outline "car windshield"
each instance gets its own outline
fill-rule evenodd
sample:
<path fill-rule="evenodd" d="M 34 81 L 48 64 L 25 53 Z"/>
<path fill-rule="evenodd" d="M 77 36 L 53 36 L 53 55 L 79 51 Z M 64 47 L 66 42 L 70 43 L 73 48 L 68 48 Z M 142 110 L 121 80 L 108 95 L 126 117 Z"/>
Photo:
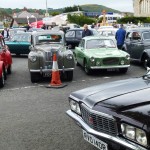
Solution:
<path fill-rule="evenodd" d="M 25 42 L 30 42 L 30 39 L 32 37 L 28 34 L 17 34 L 13 36 L 11 40 L 12 41 Z"/>
<path fill-rule="evenodd" d="M 109 39 L 91 39 L 93 40 L 88 40 L 86 45 L 86 49 L 92 49 L 106 47 L 115 48 L 116 46 L 113 40 Z"/>
<path fill-rule="evenodd" d="M 45 35 L 40 35 L 36 37 L 36 44 L 50 43 L 62 43 L 62 36 L 61 35 L 51 34 L 47 34 Z"/>

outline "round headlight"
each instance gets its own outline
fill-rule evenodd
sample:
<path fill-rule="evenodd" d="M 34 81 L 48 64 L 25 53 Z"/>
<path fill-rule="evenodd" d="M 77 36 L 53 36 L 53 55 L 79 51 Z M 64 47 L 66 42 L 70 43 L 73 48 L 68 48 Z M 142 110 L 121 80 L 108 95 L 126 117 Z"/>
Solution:
<path fill-rule="evenodd" d="M 147 146 L 147 139 L 146 135 L 144 131 L 140 129 L 136 129 L 136 139 L 138 143 L 142 145 Z"/>
<path fill-rule="evenodd" d="M 29 55 L 29 59 L 31 62 L 35 62 L 37 59 L 38 58 L 34 55 Z"/>
<path fill-rule="evenodd" d="M 72 54 L 68 54 L 67 57 L 68 60 L 72 60 L 73 58 Z"/>
<path fill-rule="evenodd" d="M 126 131 L 125 136 L 131 139 L 135 140 L 135 127 L 128 125 L 126 127 Z"/>
<path fill-rule="evenodd" d="M 92 56 L 90 59 L 91 62 L 94 62 L 95 60 L 94 56 L 93 58 Z"/>
<path fill-rule="evenodd" d="M 124 60 L 121 60 L 121 65 L 124 65 L 125 64 Z"/>
<path fill-rule="evenodd" d="M 130 55 L 126 55 L 126 59 L 130 59 Z"/>

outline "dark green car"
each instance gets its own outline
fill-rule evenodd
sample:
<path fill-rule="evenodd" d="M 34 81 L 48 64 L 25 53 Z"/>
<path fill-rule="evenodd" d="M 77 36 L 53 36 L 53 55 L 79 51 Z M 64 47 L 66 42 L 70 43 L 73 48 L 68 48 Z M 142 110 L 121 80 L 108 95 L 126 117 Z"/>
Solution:
<path fill-rule="evenodd" d="M 92 70 L 97 69 L 111 69 L 116 70 L 116 69 L 123 73 L 126 73 L 130 64 L 130 55 L 127 53 L 121 50 L 118 50 L 116 46 L 116 42 L 115 42 L 114 38 L 108 37 L 86 37 L 82 39 L 78 47 L 76 47 L 74 52 L 77 64 L 78 66 L 79 64 L 84 67 L 84 69 L 87 74 L 90 74 Z"/>
<path fill-rule="evenodd" d="M 30 50 L 29 51 L 29 47 L 31 44 L 31 33 L 18 33 L 14 35 L 13 36 L 9 41 L 6 41 L 6 45 L 8 46 L 11 53 L 12 54 L 20 55 L 21 54 L 29 54 Z"/>

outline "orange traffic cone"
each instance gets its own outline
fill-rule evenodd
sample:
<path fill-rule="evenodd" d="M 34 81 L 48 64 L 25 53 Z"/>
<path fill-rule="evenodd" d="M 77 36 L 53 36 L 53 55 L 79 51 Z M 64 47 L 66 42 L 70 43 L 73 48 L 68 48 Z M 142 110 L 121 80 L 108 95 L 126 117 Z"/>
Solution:
<path fill-rule="evenodd" d="M 46 87 L 51 88 L 61 88 L 66 86 L 66 84 L 62 84 L 61 80 L 60 79 L 60 73 L 58 67 L 57 61 L 57 57 L 55 53 L 53 56 L 53 61 L 52 72 L 52 76 L 50 84 Z"/>

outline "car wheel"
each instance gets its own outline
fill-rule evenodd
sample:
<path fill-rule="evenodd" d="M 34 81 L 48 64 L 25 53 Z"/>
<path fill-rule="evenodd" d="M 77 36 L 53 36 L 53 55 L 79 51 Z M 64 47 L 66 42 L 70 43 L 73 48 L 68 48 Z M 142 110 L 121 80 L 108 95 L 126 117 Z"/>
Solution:
<path fill-rule="evenodd" d="M 9 67 L 7 69 L 7 74 L 11 74 L 12 72 L 12 66 L 10 64 Z"/>
<path fill-rule="evenodd" d="M 119 69 L 120 73 L 126 73 L 128 70 L 128 68 L 121 68 Z"/>
<path fill-rule="evenodd" d="M 40 78 L 40 74 L 39 73 L 31 72 L 30 73 L 31 81 L 32 83 L 39 82 Z"/>
<path fill-rule="evenodd" d="M 84 63 L 84 70 L 88 76 L 91 72 L 91 71 L 88 67 L 86 60 Z"/>
<path fill-rule="evenodd" d="M 67 81 L 72 81 L 73 79 L 73 71 L 66 71 L 66 75 Z"/>
<path fill-rule="evenodd" d="M 0 86 L 1 88 L 4 87 L 5 81 L 4 72 L 3 70 L 2 75 L 0 79 Z"/>

